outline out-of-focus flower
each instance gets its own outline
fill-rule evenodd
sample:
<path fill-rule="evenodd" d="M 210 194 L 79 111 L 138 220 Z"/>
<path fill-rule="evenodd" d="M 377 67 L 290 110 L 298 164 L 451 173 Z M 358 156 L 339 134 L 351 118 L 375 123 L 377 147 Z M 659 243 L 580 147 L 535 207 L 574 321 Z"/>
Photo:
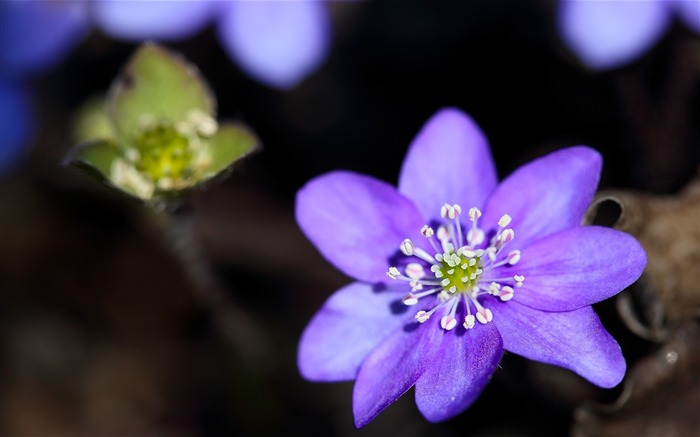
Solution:
<path fill-rule="evenodd" d="M 640 57 L 660 40 L 672 22 L 674 16 L 680 18 L 690 30 L 700 33 L 700 1 L 694 0 L 560 0 L 558 12 L 558 28 L 563 41 L 580 59 L 589 68 L 599 70 L 619 67 Z"/>
<path fill-rule="evenodd" d="M 86 35 L 89 27 L 85 2 L 67 0 L 57 1 L 2 0 L 0 4 L 0 108 L 0 173 L 4 173 L 13 168 L 25 151 L 27 142 L 30 137 L 30 128 L 34 123 L 29 97 L 27 82 L 30 77 L 52 67 Z"/>
<path fill-rule="evenodd" d="M 429 421 L 447 420 L 468 408 L 484 388 L 506 350 L 534 360 L 570 369 L 598 386 L 611 387 L 622 381 L 626 366 L 619 346 L 602 326 L 591 305 L 618 293 L 640 277 L 647 260 L 641 245 L 628 234 L 608 228 L 580 225 L 596 189 L 602 164 L 600 154 L 582 145 L 557 151 L 524 165 L 499 184 L 487 142 L 477 125 L 458 109 L 443 109 L 430 119 L 413 141 L 401 171 L 398 188 L 368 176 L 340 171 L 327 174 L 310 181 L 297 195 L 296 218 L 302 230 L 328 260 L 356 281 L 334 293 L 306 327 L 299 345 L 298 364 L 303 377 L 316 381 L 355 380 L 353 399 L 354 425 L 362 427 L 414 385 L 417 407 Z"/>
<path fill-rule="evenodd" d="M 228 169 L 235 162 L 256 149 L 259 144 L 254 134 L 243 125 L 228 123 L 220 125 L 215 118 L 215 100 L 205 81 L 201 78 L 195 68 L 179 57 L 154 44 L 146 44 L 138 50 L 112 88 L 107 101 L 108 126 L 112 128 L 104 135 L 104 124 L 100 122 L 94 131 L 102 133 L 103 137 L 87 141 L 69 154 L 68 161 L 73 164 L 86 165 L 96 171 L 112 186 L 138 198 L 148 201 L 165 199 L 177 196 L 184 190 L 197 186 Z"/>
<path fill-rule="evenodd" d="M 0 76 L 0 174 L 5 174 L 16 165 L 31 134 L 31 112 L 27 92 L 23 86 L 4 79 Z"/>
<path fill-rule="evenodd" d="M 58 63 L 95 27 L 115 39 L 133 41 L 175 41 L 190 37 L 210 24 L 215 24 L 223 47 L 244 72 L 256 80 L 270 87 L 283 90 L 293 88 L 320 67 L 327 55 L 331 39 L 331 18 L 326 3 L 320 0 L 294 1 L 158 0 L 1 0 L 0 5 L 0 76 L 11 77 L 13 83 L 26 82 L 29 76 L 40 73 Z M 8 112 L 0 114 L 3 129 L 11 125 Z M 13 154 L 3 152 L 5 156 L 20 156 L 22 147 L 17 145 Z M 14 122 L 20 114 L 28 118 L 32 116 L 31 112 L 12 114 Z M 15 134 L 2 132 L 2 138 Z M 22 125 L 31 124 L 31 120 L 25 120 Z M 3 149 L 10 149 L 10 145 L 3 145 Z"/>
<path fill-rule="evenodd" d="M 19 77 L 40 72 L 56 64 L 86 36 L 90 27 L 86 2 L 75 0 L 52 1 L 32 0 L 3 0 L 0 4 L 0 64 L 3 74 Z"/>
<path fill-rule="evenodd" d="M 231 57 L 248 75 L 273 88 L 286 89 L 294 87 L 320 66 L 327 54 L 331 37 L 330 15 L 325 2 L 318 0 L 296 1 L 206 1 L 152 1 L 98 0 L 93 3 L 96 24 L 105 32 L 116 39 L 139 40 L 172 40 L 187 38 L 213 21 L 223 46 Z"/>

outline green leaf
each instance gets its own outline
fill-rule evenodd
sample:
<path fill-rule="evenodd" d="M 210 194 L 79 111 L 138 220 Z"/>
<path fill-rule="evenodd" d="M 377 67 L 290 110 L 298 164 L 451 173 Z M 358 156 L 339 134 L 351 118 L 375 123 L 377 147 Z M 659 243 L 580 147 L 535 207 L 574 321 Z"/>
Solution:
<path fill-rule="evenodd" d="M 197 109 L 215 117 L 215 99 L 208 86 L 201 77 L 196 67 L 180 56 L 156 44 L 146 43 L 138 49 L 112 86 L 108 99 L 108 112 L 120 137 L 130 143 L 144 119 L 164 119 L 174 123 L 184 119 L 191 110 Z"/>
<path fill-rule="evenodd" d="M 211 177 L 226 169 L 236 162 L 257 150 L 260 146 L 258 138 L 250 129 L 243 125 L 232 123 L 225 123 L 220 125 L 216 134 L 209 139 L 209 149 L 211 153 L 211 166 L 204 177 Z"/>
<path fill-rule="evenodd" d="M 120 157 L 119 151 L 113 142 L 105 139 L 97 139 L 80 144 L 74 148 L 67 156 L 64 162 L 67 164 L 74 165 L 81 168 L 95 171 L 102 178 L 109 180 L 111 175 L 111 170 L 113 162 Z"/>

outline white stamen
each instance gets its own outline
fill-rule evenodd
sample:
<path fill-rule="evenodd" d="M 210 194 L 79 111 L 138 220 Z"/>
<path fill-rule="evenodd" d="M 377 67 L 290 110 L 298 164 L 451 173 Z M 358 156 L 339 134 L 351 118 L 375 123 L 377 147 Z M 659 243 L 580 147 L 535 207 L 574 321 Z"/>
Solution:
<path fill-rule="evenodd" d="M 455 328 L 457 324 L 457 320 L 452 316 L 450 315 L 446 315 L 448 316 L 443 316 L 440 322 L 442 328 L 448 331 L 453 329 Z"/>
<path fill-rule="evenodd" d="M 429 238 L 433 236 L 434 234 L 434 230 L 427 225 L 424 225 L 421 230 L 420 232 L 424 237 Z"/>
<path fill-rule="evenodd" d="M 524 276 L 520 275 L 515 275 L 513 278 L 515 282 L 515 286 L 517 287 L 521 287 L 525 278 Z"/>
<path fill-rule="evenodd" d="M 507 263 L 510 265 L 515 265 L 519 261 L 521 257 L 521 253 L 520 250 L 513 250 L 508 254 L 507 259 Z"/>
<path fill-rule="evenodd" d="M 414 279 L 421 279 L 425 277 L 425 273 L 424 269 L 422 265 L 418 263 L 409 263 L 405 269 L 405 273 L 409 278 Z"/>
<path fill-rule="evenodd" d="M 470 221 L 474 222 L 479 218 L 480 218 L 482 214 L 480 210 L 478 208 L 474 207 L 469 209 L 469 215 Z"/>
<path fill-rule="evenodd" d="M 411 240 L 407 238 L 401 243 L 400 248 L 401 251 L 404 255 L 409 256 L 413 255 L 414 251 L 414 247 L 412 242 Z"/>
<path fill-rule="evenodd" d="M 514 231 L 511 229 L 505 229 L 500 236 L 500 241 L 505 244 L 506 243 L 510 242 L 514 237 Z"/>
<path fill-rule="evenodd" d="M 442 218 L 447 218 L 451 207 L 449 204 L 445 203 L 441 208 L 441 209 L 440 213 Z"/>
<path fill-rule="evenodd" d="M 482 324 L 486 324 L 492 321 L 493 320 L 493 316 L 491 311 L 487 308 L 485 308 L 481 307 L 478 311 L 476 315 L 476 319 Z"/>
<path fill-rule="evenodd" d="M 484 231 L 475 227 L 468 231 L 467 235 L 467 239 L 470 246 L 476 246 L 482 243 L 485 239 L 485 235 Z"/>
<path fill-rule="evenodd" d="M 509 225 L 511 221 L 511 216 L 507 215 L 509 214 L 505 214 L 499 219 L 498 223 L 499 227 L 503 228 Z"/>
<path fill-rule="evenodd" d="M 497 295 L 500 299 L 502 301 L 508 301 L 512 299 L 514 294 L 514 290 L 512 287 L 508 286 L 503 286 L 499 291 Z"/>
<path fill-rule="evenodd" d="M 430 314 L 428 312 L 421 310 L 415 315 L 415 319 L 420 323 L 424 323 L 425 322 L 430 318 Z"/>
<path fill-rule="evenodd" d="M 467 329 L 472 329 L 475 325 L 475 319 L 474 315 L 468 314 L 470 315 L 465 316 L 465 320 L 463 326 Z"/>
<path fill-rule="evenodd" d="M 486 254 L 488 257 L 492 262 L 495 261 L 496 257 L 496 250 L 495 248 L 491 246 L 486 249 Z"/>
<path fill-rule="evenodd" d="M 395 267 L 390 267 L 389 271 L 386 273 L 388 277 L 392 279 L 396 279 L 399 275 L 400 277 L 400 271 Z"/>
<path fill-rule="evenodd" d="M 409 294 L 402 299 L 402 303 L 405 305 L 410 306 L 414 305 L 418 303 L 418 298 L 412 294 Z"/>

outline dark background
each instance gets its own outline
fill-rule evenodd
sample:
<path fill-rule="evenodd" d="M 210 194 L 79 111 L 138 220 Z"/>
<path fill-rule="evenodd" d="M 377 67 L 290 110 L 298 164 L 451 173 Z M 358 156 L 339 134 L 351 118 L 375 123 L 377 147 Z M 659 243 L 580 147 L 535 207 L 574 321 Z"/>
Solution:
<path fill-rule="evenodd" d="M 295 193 L 308 179 L 334 169 L 349 169 L 395 183 L 406 148 L 423 123 L 442 106 L 457 106 L 471 115 L 488 136 L 500 176 L 546 151 L 583 143 L 600 151 L 605 159 L 600 188 L 627 188 L 653 194 L 674 194 L 691 179 L 699 164 L 698 39 L 677 22 L 660 43 L 638 61 L 609 72 L 588 72 L 560 42 L 554 26 L 554 2 L 501 0 L 470 2 L 385 1 L 332 4 L 334 39 L 325 65 L 293 91 L 273 91 L 243 75 L 225 54 L 211 28 L 186 41 L 167 45 L 197 65 L 217 95 L 220 120 L 232 119 L 246 122 L 260 137 L 264 150 L 240 163 L 230 178 L 191 195 L 176 225 L 194 225 L 194 238 L 183 257 L 172 251 L 172 230 L 155 221 L 136 200 L 127 199 L 60 163 L 71 144 L 72 115 L 86 99 L 105 90 L 137 46 L 112 40 L 95 31 L 62 63 L 34 81 L 34 104 L 40 122 L 29 150 L 18 169 L 3 176 L 0 187 L 0 357 L 0 432 L 5 435 L 158 435 L 189 436 L 306 434 L 311 435 L 489 435 L 512 436 L 568 435 L 576 406 L 585 401 L 613 402 L 621 389 L 600 390 L 571 373 L 507 355 L 489 386 L 471 408 L 456 418 L 434 426 L 421 418 L 410 391 L 361 431 L 352 428 L 351 383 L 321 384 L 303 381 L 296 368 L 296 346 L 304 326 L 331 292 L 350 281 L 321 258 L 297 228 L 293 218 Z M 653 346 L 628 332 L 609 301 L 596 306 L 604 324 L 620 343 L 630 367 Z"/>

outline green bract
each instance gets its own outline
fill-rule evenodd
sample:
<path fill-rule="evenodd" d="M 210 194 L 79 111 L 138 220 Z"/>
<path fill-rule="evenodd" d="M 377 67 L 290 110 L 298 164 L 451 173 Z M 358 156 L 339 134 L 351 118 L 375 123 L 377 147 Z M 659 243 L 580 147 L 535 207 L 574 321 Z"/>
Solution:
<path fill-rule="evenodd" d="M 106 103 L 106 112 L 97 115 L 94 110 L 82 114 L 78 133 L 82 142 L 69 153 L 69 163 L 94 170 L 114 187 L 147 201 L 178 196 L 184 190 L 195 186 L 230 168 L 232 164 L 258 148 L 258 140 L 253 132 L 242 124 L 230 123 L 219 124 L 216 120 L 215 100 L 208 86 L 195 67 L 179 56 L 155 44 L 147 43 L 138 49 L 111 88 Z M 93 139 L 83 137 L 94 133 L 100 137 Z M 105 117 L 109 123 L 100 123 Z"/>

